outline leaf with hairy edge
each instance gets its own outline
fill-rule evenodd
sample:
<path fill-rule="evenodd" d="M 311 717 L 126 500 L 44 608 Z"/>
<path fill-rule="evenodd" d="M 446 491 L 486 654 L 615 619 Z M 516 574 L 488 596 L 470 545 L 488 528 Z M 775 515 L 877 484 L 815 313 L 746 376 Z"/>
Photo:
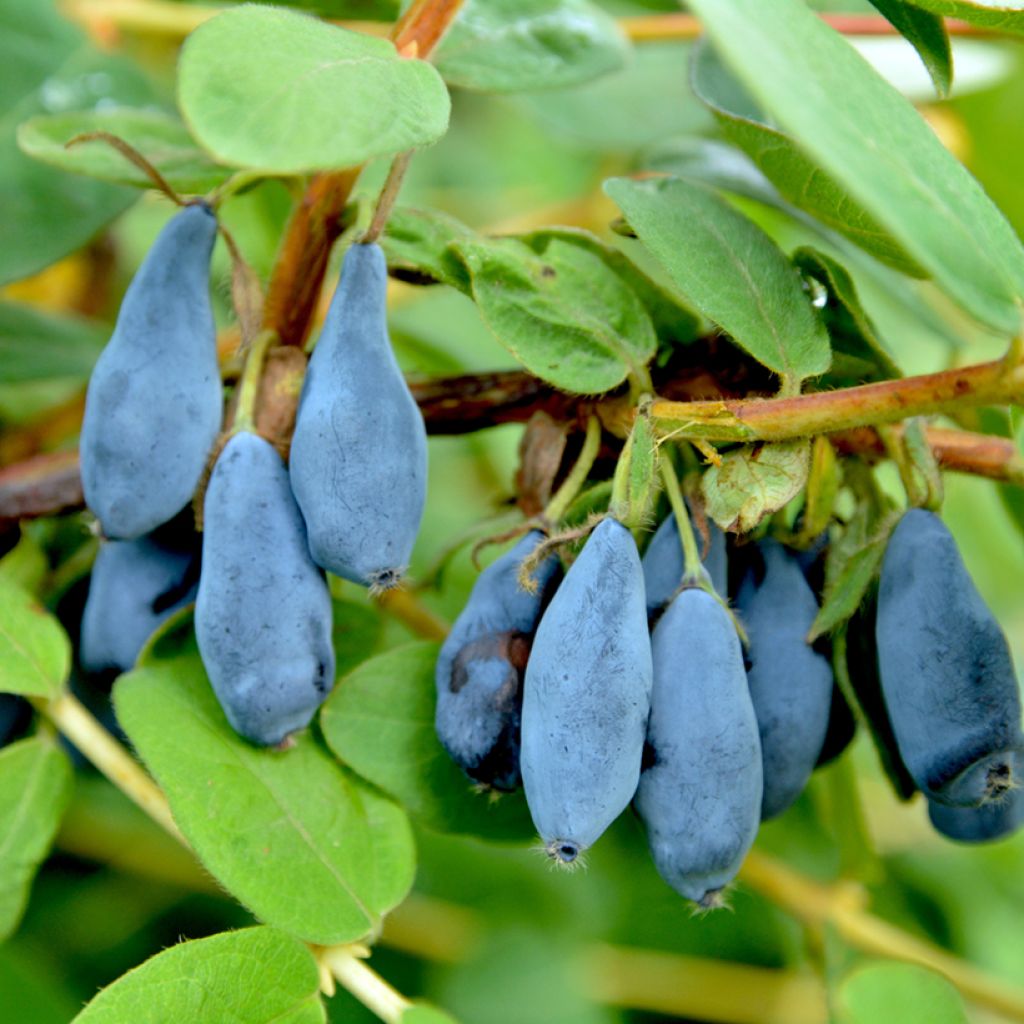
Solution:
<path fill-rule="evenodd" d="M 478 238 L 456 240 L 452 248 L 469 270 L 474 301 L 490 331 L 531 373 L 570 393 L 599 394 L 617 386 L 632 372 L 640 373 L 655 351 L 657 341 L 651 320 L 634 290 L 598 256 L 579 247 L 557 240 L 550 241 L 542 258 L 519 240 Z"/>
<path fill-rule="evenodd" d="M 698 98 L 712 111 L 728 138 L 746 153 L 783 196 L 798 208 L 895 268 L 915 276 L 923 276 L 924 272 L 865 209 L 851 198 L 850 194 L 803 152 L 791 138 L 769 121 L 743 86 L 722 62 L 712 47 L 703 39 L 694 49 L 690 63 L 691 85 Z"/>
<path fill-rule="evenodd" d="M 268 927 L 255 927 L 182 942 L 158 954 L 99 991 L 71 1024 L 182 1024 L 322 1024 L 327 1017 L 319 995 L 319 968 L 310 950 L 291 936 Z"/>
<path fill-rule="evenodd" d="M 38 867 L 47 855 L 71 796 L 72 774 L 67 756 L 49 736 L 39 735 L 15 743 L 0 751 L 0 941 L 6 940 L 16 929 L 26 905 L 31 884 Z"/>
<path fill-rule="evenodd" d="M 654 281 L 621 251 L 606 244 L 595 235 L 583 229 L 568 227 L 543 228 L 519 237 L 539 255 L 543 256 L 552 240 L 576 246 L 596 255 L 622 278 L 637 295 L 648 312 L 660 342 L 670 346 L 685 344 L 697 338 L 701 334 L 702 319 L 675 295 Z"/>
<path fill-rule="evenodd" d="M 521 795 L 503 795 L 496 800 L 477 792 L 448 756 L 435 735 L 434 720 L 436 698 L 434 676 L 438 644 L 419 642 L 405 645 L 369 659 L 340 681 L 321 711 L 320 722 L 327 743 L 344 764 L 395 798 L 426 825 L 440 831 L 481 835 L 493 839 L 529 839 L 535 834 Z"/>
<path fill-rule="evenodd" d="M 953 77 L 953 61 L 949 38 L 942 17 L 904 0 L 871 0 L 872 4 L 917 51 L 933 82 L 938 95 L 943 98 L 949 95 Z"/>
<path fill-rule="evenodd" d="M 121 676 L 113 692 L 118 719 L 167 796 L 176 821 L 211 874 L 258 918 L 310 942 L 326 945 L 356 940 L 375 930 L 382 914 L 402 900 L 413 880 L 414 852 L 408 821 L 401 809 L 346 773 L 308 731 L 298 737 L 293 748 L 283 751 L 254 747 L 232 731 L 213 695 L 199 659 L 190 654 Z"/>
<path fill-rule="evenodd" d="M 105 142 L 99 140 L 79 143 L 68 149 L 64 143 L 78 135 L 102 130 L 118 136 L 142 154 L 163 176 L 173 188 L 185 193 L 204 193 L 224 181 L 232 173 L 230 168 L 220 166 L 198 147 L 179 118 L 161 111 L 123 107 L 111 110 L 83 111 L 36 116 L 20 125 L 17 134 L 18 144 L 22 151 L 38 160 L 64 170 L 110 182 L 144 188 L 154 187 L 150 177 Z"/>
<path fill-rule="evenodd" d="M 185 42 L 178 66 L 178 99 L 183 115 L 197 141 L 223 163 L 275 173 L 294 173 L 351 166 L 436 142 L 447 130 L 450 104 L 446 88 L 436 69 L 425 61 L 401 58 L 390 41 L 338 28 L 303 14 L 271 7 L 247 4 L 221 13 L 196 29 Z"/>
<path fill-rule="evenodd" d="M 1001 0 L 907 0 L 915 6 L 942 16 L 955 18 L 978 26 L 1016 33 L 1024 33 L 1024 5 L 1020 2 L 1001 2 Z"/>
<path fill-rule="evenodd" d="M 766 233 L 707 188 L 678 178 L 638 180 L 616 178 L 605 181 L 605 191 L 617 203 L 634 231 L 689 301 L 723 329 L 754 358 L 781 376 L 793 389 L 805 378 L 823 373 L 829 367 L 831 356 L 827 333 L 814 311 L 796 270 Z"/>
<path fill-rule="evenodd" d="M 723 59 L 764 109 L 792 134 L 799 146 L 873 216 L 961 307 L 983 323 L 1011 337 L 1021 330 L 1021 301 L 1024 296 L 1024 245 L 975 179 L 952 156 L 911 104 L 869 66 L 851 45 L 799 0 L 691 0 L 691 7 L 701 20 Z"/>
<path fill-rule="evenodd" d="M 807 480 L 810 460 L 810 446 L 807 440 L 802 440 L 744 446 L 722 455 L 721 464 L 711 466 L 703 475 L 701 483 L 707 512 L 721 529 L 738 533 L 746 533 L 755 528 L 761 520 L 781 508 L 800 492 Z"/>
<path fill-rule="evenodd" d="M 473 239 L 477 237 L 476 232 L 449 215 L 433 210 L 422 210 L 397 206 L 391 213 L 380 242 L 385 254 L 389 272 L 399 277 L 424 276 L 457 289 L 467 295 L 471 293 L 470 279 L 465 267 L 450 249 L 452 243 L 462 238 Z"/>
<path fill-rule="evenodd" d="M 69 676 L 71 651 L 70 641 L 60 623 L 25 590 L 10 581 L 0 581 L 0 692 L 47 698 L 56 697 Z"/>
<path fill-rule="evenodd" d="M 491 92 L 540 91 L 581 84 L 624 67 L 630 52 L 629 44 L 613 17 L 586 0 L 467 0 L 436 53 L 436 65 L 448 83 L 467 89 Z"/>

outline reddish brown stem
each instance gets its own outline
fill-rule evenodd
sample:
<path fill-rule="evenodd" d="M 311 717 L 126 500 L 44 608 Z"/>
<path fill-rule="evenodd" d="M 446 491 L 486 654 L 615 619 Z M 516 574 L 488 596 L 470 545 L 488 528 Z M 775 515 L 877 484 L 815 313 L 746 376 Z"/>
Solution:
<path fill-rule="evenodd" d="M 262 326 L 275 332 L 283 345 L 304 345 L 310 330 L 332 247 L 343 229 L 342 214 L 362 166 L 315 176 L 310 183 L 287 228 L 269 284 Z M 457 14 L 463 0 L 417 0 L 393 28 L 392 38 L 400 53 L 427 58 Z"/>
<path fill-rule="evenodd" d="M 811 393 L 790 398 L 729 400 L 708 402 L 673 402 L 658 400 L 652 404 L 652 414 L 665 432 L 680 437 L 730 441 L 783 440 L 897 421 L 913 416 L 938 413 L 948 406 L 964 408 L 1024 401 L 1024 367 L 1008 369 L 1005 361 L 999 361 L 828 392 Z"/>
<path fill-rule="evenodd" d="M 701 35 L 702 27 L 699 19 L 692 15 L 671 13 L 660 15 L 638 16 L 620 18 L 619 23 L 626 35 L 634 42 L 683 41 L 695 39 Z M 852 36 L 888 36 L 897 34 L 897 30 L 885 18 L 875 15 L 839 14 L 823 14 L 822 19 L 840 34 Z M 949 35 L 983 37 L 1004 37 L 1008 34 L 994 28 L 986 28 L 947 18 L 946 27 Z"/>
<path fill-rule="evenodd" d="M 521 370 L 411 381 L 409 386 L 422 411 L 430 435 L 458 435 L 505 423 L 525 423 L 540 410 L 560 422 L 585 422 L 588 416 L 597 413 L 606 425 L 625 424 L 629 406 L 622 397 L 599 400 L 563 394 Z M 43 516 L 82 508 L 82 496 L 76 452 L 33 457 L 0 470 L 0 526 L 6 521 Z M 931 426 L 926 434 L 942 468 L 1024 486 L 1024 463 L 1013 441 L 1004 438 Z M 260 428 L 284 449 L 291 424 L 303 362 L 301 354 L 274 350 L 269 357 L 270 372 L 261 391 Z M 876 431 L 868 426 L 829 433 L 841 453 L 884 458 L 884 447 Z M 774 406 L 799 400 L 656 403 L 686 406 Z M 839 399 L 845 391 L 806 396 L 802 399 Z M 907 384 L 923 378 L 912 378 L 891 384 Z"/>

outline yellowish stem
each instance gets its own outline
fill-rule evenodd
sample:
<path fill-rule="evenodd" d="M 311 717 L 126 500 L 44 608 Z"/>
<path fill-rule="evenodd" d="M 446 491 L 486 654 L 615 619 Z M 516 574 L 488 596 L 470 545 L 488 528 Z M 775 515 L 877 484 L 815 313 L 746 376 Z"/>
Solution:
<path fill-rule="evenodd" d="M 403 1014 L 412 1004 L 352 952 L 352 947 L 338 946 L 320 949 L 317 954 L 318 960 L 328 968 L 333 977 L 357 999 L 386 1024 L 399 1024 Z"/>
<path fill-rule="evenodd" d="M 450 630 L 449 624 L 442 618 L 419 602 L 411 591 L 401 586 L 374 595 L 374 600 L 384 611 L 404 624 L 415 634 L 430 640 L 444 640 Z"/>

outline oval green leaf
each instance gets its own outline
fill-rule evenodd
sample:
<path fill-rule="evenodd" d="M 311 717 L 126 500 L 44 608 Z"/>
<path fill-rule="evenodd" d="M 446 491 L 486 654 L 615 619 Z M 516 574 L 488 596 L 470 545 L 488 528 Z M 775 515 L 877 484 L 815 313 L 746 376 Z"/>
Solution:
<path fill-rule="evenodd" d="M 434 670 L 439 645 L 420 642 L 401 646 L 370 659 L 339 682 L 321 711 L 320 722 L 327 742 L 344 764 L 400 801 L 408 811 L 429 826 L 440 831 L 481 835 L 493 839 L 531 839 L 535 833 L 520 795 L 503 795 L 495 799 L 479 792 L 452 762 L 436 737 L 434 728 L 435 698 Z"/>
<path fill-rule="evenodd" d="M 810 464 L 810 446 L 806 439 L 791 441 L 760 445 L 746 445 L 722 455 L 721 464 L 711 466 L 703 476 L 701 483 L 707 512 L 721 529 L 746 534 L 765 518 L 781 508 L 800 492 L 807 480 Z"/>
<path fill-rule="evenodd" d="M 641 376 L 658 343 L 651 320 L 634 290 L 595 253 L 557 239 L 551 240 L 541 257 L 518 239 L 457 239 L 451 247 L 469 270 L 472 295 L 485 322 L 498 341 L 533 374 L 570 393 L 599 394 L 619 385 L 631 371 Z"/>
<path fill-rule="evenodd" d="M 857 51 L 800 0 L 692 0 L 691 8 L 699 16 L 722 57 L 762 107 L 788 131 L 808 156 L 844 187 L 877 220 L 959 305 L 981 322 L 1009 336 L 1021 331 L 1021 301 L 1024 296 L 1024 249 L 1008 222 L 965 168 L 956 161 L 909 102 L 873 70 Z"/>
<path fill-rule="evenodd" d="M 73 112 L 33 117 L 18 127 L 17 140 L 21 150 L 36 159 L 61 169 L 114 183 L 144 188 L 154 187 L 151 179 L 112 147 L 100 140 L 79 143 L 67 149 L 64 144 L 75 136 L 91 132 L 104 131 L 118 136 L 138 151 L 155 166 L 174 189 L 187 193 L 204 193 L 224 181 L 231 173 L 230 169 L 217 164 L 195 144 L 183 123 L 176 116 L 160 111 L 124 107 L 112 110 Z"/>
<path fill-rule="evenodd" d="M 49 850 L 71 796 L 72 774 L 67 755 L 49 738 L 41 735 L 16 742 L 0 752 L 0 942 L 6 940 L 16 929 L 26 905 L 31 884 L 37 869 Z"/>
<path fill-rule="evenodd" d="M 247 4 L 219 15 L 195 29 L 184 45 L 179 63 L 178 92 L 179 106 L 195 138 L 220 162 L 273 173 L 294 173 L 351 166 L 432 143 L 446 132 L 450 106 L 447 90 L 438 72 L 425 61 L 400 58 L 389 41 L 338 28 L 297 12 Z"/>
<path fill-rule="evenodd" d="M 917 276 L 925 274 L 902 248 L 850 194 L 806 155 L 787 134 L 768 122 L 755 102 L 704 40 L 694 48 L 690 63 L 691 85 L 697 96 L 714 114 L 727 137 L 747 154 L 784 197 L 823 224 L 839 232 L 869 253 L 899 270 Z"/>
<path fill-rule="evenodd" d="M 31 594 L 9 581 L 0 581 L 0 691 L 50 699 L 58 694 L 67 679 L 70 668 L 71 649 L 68 637 L 58 620 L 43 608 Z"/>
<path fill-rule="evenodd" d="M 959 19 L 975 25 L 1016 33 L 1024 33 L 1024 4 L 999 2 L 999 0 L 908 0 L 915 6 L 939 15 Z"/>
<path fill-rule="evenodd" d="M 207 869 L 256 916 L 303 939 L 325 945 L 355 940 L 372 931 L 382 915 L 406 895 L 414 874 L 414 850 L 408 821 L 401 809 L 348 775 L 308 732 L 287 752 L 254 747 L 232 731 L 214 697 L 198 658 L 187 656 L 133 672 L 117 681 L 114 697 L 119 721 L 167 795 L 174 817 Z"/>
<path fill-rule="evenodd" d="M 95 996 L 71 1024 L 182 1024 L 323 1024 L 326 1015 L 319 994 L 319 970 L 310 950 L 290 936 L 268 927 L 256 927 L 179 943 L 125 974 Z"/>
<path fill-rule="evenodd" d="M 878 1024 L 882 1021 L 898 1021 L 902 1024 L 967 1024 L 968 1019 L 958 991 L 949 980 L 932 970 L 914 964 L 894 962 L 878 962 L 853 970 L 839 986 L 836 996 L 837 1024 Z"/>
<path fill-rule="evenodd" d="M 831 359 L 828 337 L 803 288 L 798 273 L 766 233 L 707 188 L 678 178 L 638 180 L 615 178 L 605 182 L 605 191 L 617 203 L 634 231 L 689 301 L 723 329 L 754 358 L 793 384 L 827 370 Z"/>
<path fill-rule="evenodd" d="M 540 91 L 580 84 L 624 67 L 631 48 L 614 18 L 587 0 L 468 0 L 438 50 L 436 63 L 446 81 L 462 88 L 493 92 Z"/>

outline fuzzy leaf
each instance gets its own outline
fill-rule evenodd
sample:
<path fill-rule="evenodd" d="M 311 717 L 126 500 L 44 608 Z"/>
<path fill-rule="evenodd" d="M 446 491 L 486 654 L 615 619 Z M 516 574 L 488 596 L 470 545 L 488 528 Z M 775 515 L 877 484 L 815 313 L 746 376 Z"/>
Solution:
<path fill-rule="evenodd" d="M 200 26 L 186 40 L 178 66 L 178 97 L 181 110 L 196 139 L 222 163 L 277 173 L 295 173 L 352 166 L 432 143 L 446 132 L 450 106 L 447 91 L 436 69 L 425 61 L 401 58 L 390 41 L 335 27 L 306 15 L 266 6 L 248 4 L 223 12 Z"/>

